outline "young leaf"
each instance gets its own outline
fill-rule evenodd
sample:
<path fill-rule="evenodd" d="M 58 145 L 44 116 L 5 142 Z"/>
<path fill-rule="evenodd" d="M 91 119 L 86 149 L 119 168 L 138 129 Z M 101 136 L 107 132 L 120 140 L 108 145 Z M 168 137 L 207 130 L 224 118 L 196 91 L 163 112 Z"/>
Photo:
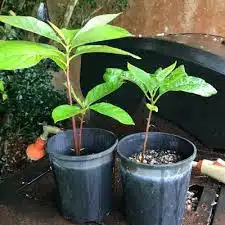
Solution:
<path fill-rule="evenodd" d="M 185 75 L 187 76 L 180 77 L 180 79 L 176 80 L 175 79 L 170 82 L 168 82 L 161 86 L 160 91 L 161 94 L 164 94 L 165 92 L 172 91 L 181 91 L 189 93 L 191 93 L 205 97 L 211 97 L 209 96 L 214 95 L 218 92 L 217 91 L 214 87 L 203 80 L 203 79 L 191 76 Z"/>
<path fill-rule="evenodd" d="M 123 55 L 132 56 L 133 58 L 140 59 L 140 57 L 126 51 L 116 48 L 104 45 L 89 45 L 85 46 L 81 46 L 77 48 L 76 52 L 77 53 L 70 58 L 73 58 L 79 55 L 87 53 L 107 53 Z"/>
<path fill-rule="evenodd" d="M 65 55 L 54 47 L 46 44 L 42 44 L 33 42 L 23 41 L 4 41 L 0 40 L 0 69 L 3 70 L 12 70 L 31 67 L 35 65 L 41 61 L 41 60 L 46 58 L 50 58 L 56 62 L 58 64 L 60 60 L 63 64 L 65 61 Z"/>
<path fill-rule="evenodd" d="M 103 75 L 103 79 L 108 82 L 112 81 L 116 81 L 122 83 L 125 81 L 129 81 L 136 84 L 144 93 L 146 95 L 147 95 L 148 89 L 145 83 L 140 79 L 138 75 L 136 77 L 136 74 L 133 74 L 129 71 L 125 71 L 120 69 L 114 68 L 107 68 L 105 74 Z"/>
<path fill-rule="evenodd" d="M 154 105 L 147 103 L 146 105 L 149 110 L 153 111 L 158 112 L 158 107 Z"/>
<path fill-rule="evenodd" d="M 61 43 L 61 41 L 59 37 L 57 36 L 55 32 L 48 24 L 41 21 L 33 17 L 23 16 L 0 16 L 0 21 L 2 22 L 18 28 L 35 33 L 39 35 L 43 36 L 58 42 Z"/>
<path fill-rule="evenodd" d="M 62 56 L 55 56 L 57 57 L 51 56 L 51 59 L 64 71 L 66 71 L 67 67 L 66 62 L 66 56 L 64 55 L 60 55 Z"/>
<path fill-rule="evenodd" d="M 118 121 L 123 124 L 128 125 L 134 125 L 134 121 L 133 120 L 129 115 L 127 112 L 120 108 L 109 103 L 105 103 L 104 102 L 100 103 L 97 103 L 91 106 L 90 105 L 90 110 L 91 109 L 97 112 L 106 116 L 108 116 Z"/>
<path fill-rule="evenodd" d="M 115 26 L 109 25 L 105 25 L 103 26 L 99 26 L 91 29 L 87 31 L 80 34 L 80 35 L 73 39 L 72 43 L 72 47 L 76 47 L 81 45 L 88 44 L 100 41 L 110 40 L 127 37 L 133 36 L 128 31 L 122 28 Z"/>
<path fill-rule="evenodd" d="M 80 29 L 71 30 L 63 28 L 62 30 L 61 28 L 61 32 L 63 33 L 65 40 L 66 44 L 69 45 L 71 44 L 72 40 L 73 40 Z"/>
<path fill-rule="evenodd" d="M 154 90 L 157 84 L 157 82 L 154 77 L 151 77 L 150 74 L 139 68 L 134 66 L 129 63 L 128 64 L 128 69 L 130 72 L 129 77 L 125 77 L 132 82 L 137 84 L 142 90 L 145 94 L 147 91 L 152 92 Z"/>
<path fill-rule="evenodd" d="M 187 76 L 188 76 L 183 65 L 182 65 L 178 67 L 168 75 L 160 85 L 161 89 L 160 87 L 160 93 L 164 92 L 163 91 L 163 86 L 166 86 L 171 83 L 175 83 L 180 80 Z"/>
<path fill-rule="evenodd" d="M 119 14 L 111 14 L 99 15 L 95 17 L 94 17 L 88 21 L 84 27 L 80 29 L 81 30 L 77 33 L 76 37 L 77 37 L 82 33 L 87 31 L 95 27 L 105 25 L 109 23 L 121 14 L 122 13 L 117 13 Z"/>
<path fill-rule="evenodd" d="M 164 69 L 161 69 L 161 68 L 156 71 L 154 75 L 155 75 L 156 79 L 160 82 L 162 82 L 170 73 L 171 75 L 171 72 L 175 69 L 177 62 L 174 63 L 168 67 Z"/>
<path fill-rule="evenodd" d="M 127 66 L 128 70 L 132 73 L 131 74 L 137 77 L 139 77 L 139 78 L 142 82 L 142 83 L 146 84 L 150 82 L 150 74 L 139 68 L 132 65 L 133 64 L 128 63 Z"/>
<path fill-rule="evenodd" d="M 121 69 L 113 68 L 107 68 L 103 76 L 104 81 L 107 82 L 118 82 L 122 84 L 124 79 L 124 73 L 128 72 L 129 73 L 128 71 L 125 71 Z"/>
<path fill-rule="evenodd" d="M 118 89 L 122 84 L 118 82 L 107 82 L 105 83 L 99 84 L 89 91 L 86 97 L 85 102 L 86 105 L 90 105 L 95 102 Z"/>
<path fill-rule="evenodd" d="M 57 34 L 65 41 L 65 37 L 64 34 L 61 29 L 56 26 L 56 25 L 49 21 L 48 22 Z"/>
<path fill-rule="evenodd" d="M 77 115 L 81 113 L 82 111 L 79 107 L 71 105 L 61 105 L 57 107 L 53 110 L 52 115 L 52 117 L 55 123 L 59 121 L 61 121 L 72 117 Z"/>

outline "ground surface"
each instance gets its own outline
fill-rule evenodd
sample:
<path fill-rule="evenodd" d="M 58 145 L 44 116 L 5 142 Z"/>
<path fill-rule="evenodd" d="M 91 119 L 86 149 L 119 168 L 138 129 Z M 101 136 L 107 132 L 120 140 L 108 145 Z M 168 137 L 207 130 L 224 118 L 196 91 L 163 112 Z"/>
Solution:
<path fill-rule="evenodd" d="M 60 216 L 56 207 L 55 194 L 56 190 L 52 174 L 49 170 L 49 166 L 48 161 L 44 160 L 37 163 L 31 164 L 32 168 L 25 169 L 24 172 L 7 179 L 4 183 L 0 185 L 0 225 L 45 225 L 49 224 L 60 225 L 68 225 L 72 223 L 66 220 Z M 224 205 L 225 189 L 216 182 L 206 177 L 197 175 L 192 177 L 192 185 L 202 185 L 203 189 L 197 209 L 193 212 L 187 213 L 184 221 L 184 225 L 206 225 L 213 221 L 212 225 L 224 225 L 225 210 Z M 116 163 L 114 181 L 114 198 L 113 211 L 105 218 L 104 223 L 106 225 L 127 225 L 127 224 L 122 213 L 123 209 L 121 205 L 121 185 L 118 165 L 119 161 L 117 158 Z M 155 117 L 153 122 L 155 131 L 159 130 L 179 134 L 192 140 L 198 146 L 199 152 L 198 157 L 201 158 L 215 159 L 219 157 L 225 159 L 224 154 L 222 153 L 214 153 L 213 150 L 208 149 L 188 134 L 178 128 L 163 120 Z M 219 201 L 217 204 L 217 194 L 219 194 Z M 39 175 L 44 173 L 44 174 L 40 179 Z M 90 223 L 87 225 L 94 225 L 94 223 Z M 32 184 L 28 183 L 33 180 Z"/>
<path fill-rule="evenodd" d="M 27 158 L 25 152 L 28 143 L 20 139 L 10 139 L 3 141 L 0 145 L 0 183 L 7 179 L 8 177 L 12 175 L 16 172 L 22 171 L 23 169 L 31 163 Z"/>
<path fill-rule="evenodd" d="M 45 225 L 49 224 L 60 225 L 69 225 L 71 222 L 61 217 L 56 206 L 56 202 L 55 198 L 56 190 L 52 174 L 51 172 L 46 173 L 44 176 L 30 185 L 21 189 L 22 183 L 31 176 L 31 171 L 36 177 L 35 171 L 46 171 L 48 168 L 48 164 L 45 160 L 39 163 L 40 167 L 36 163 L 37 169 L 33 168 L 29 171 L 27 171 L 21 176 L 17 176 L 9 181 L 0 186 L 1 191 L 0 196 L 0 225 Z M 196 210 L 191 212 L 187 212 L 184 221 L 184 225 L 208 225 L 210 221 L 214 221 L 213 225 L 224 225 L 224 221 L 221 216 L 225 215 L 224 199 L 225 195 L 225 188 L 219 186 L 219 184 L 205 177 L 194 176 L 192 179 L 192 185 L 199 185 L 203 187 L 201 193 L 200 200 Z M 116 163 L 116 170 L 114 180 L 114 199 L 113 210 L 110 214 L 106 216 L 103 225 L 128 225 L 125 220 L 122 211 L 121 200 L 122 192 L 120 178 L 118 171 L 118 165 L 119 161 L 117 158 Z M 218 203 L 217 195 L 219 189 L 219 201 Z M 95 223 L 89 223 L 86 225 L 95 225 Z M 26 172 L 27 176 L 23 177 Z"/>

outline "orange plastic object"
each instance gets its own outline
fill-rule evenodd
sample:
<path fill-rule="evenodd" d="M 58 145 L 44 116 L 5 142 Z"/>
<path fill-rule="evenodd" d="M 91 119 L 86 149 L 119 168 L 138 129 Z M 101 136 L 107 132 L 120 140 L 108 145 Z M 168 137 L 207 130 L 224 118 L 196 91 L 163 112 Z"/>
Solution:
<path fill-rule="evenodd" d="M 45 150 L 44 146 L 45 146 L 46 141 L 40 138 L 40 137 L 38 138 L 37 138 L 36 142 L 32 144 L 29 145 L 26 150 L 27 157 L 32 160 L 35 160 L 36 161 L 44 157 L 46 153 Z"/>

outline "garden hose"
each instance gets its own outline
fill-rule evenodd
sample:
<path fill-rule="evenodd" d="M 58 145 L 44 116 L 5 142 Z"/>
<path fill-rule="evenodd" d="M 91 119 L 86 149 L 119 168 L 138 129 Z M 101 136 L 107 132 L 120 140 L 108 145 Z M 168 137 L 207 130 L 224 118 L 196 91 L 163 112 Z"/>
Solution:
<path fill-rule="evenodd" d="M 29 145 L 26 150 L 26 154 L 28 158 L 28 159 L 36 161 L 43 158 L 46 154 L 45 147 L 46 142 L 48 138 L 49 134 L 56 134 L 61 132 L 63 131 L 59 128 L 54 126 L 50 126 L 45 124 L 43 126 L 43 133 L 36 139 L 35 143 Z"/>

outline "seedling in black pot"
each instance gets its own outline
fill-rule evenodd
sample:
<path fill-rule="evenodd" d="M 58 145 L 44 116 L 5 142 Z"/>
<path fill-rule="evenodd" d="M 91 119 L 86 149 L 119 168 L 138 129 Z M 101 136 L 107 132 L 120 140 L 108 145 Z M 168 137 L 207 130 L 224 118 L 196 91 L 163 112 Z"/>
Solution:
<path fill-rule="evenodd" d="M 186 196 L 189 184 L 192 166 L 192 162 L 196 155 L 196 148 L 194 144 L 188 140 L 177 135 L 159 132 L 149 132 L 151 122 L 152 112 L 158 112 L 157 101 L 164 95 L 170 91 L 181 91 L 199 95 L 204 97 L 208 97 L 217 93 L 216 89 L 202 79 L 187 75 L 183 65 L 176 68 L 176 63 L 164 69 L 159 68 L 152 74 L 146 72 L 128 63 L 128 70 L 112 69 L 107 69 L 104 78 L 107 82 L 114 81 L 124 83 L 128 81 L 135 83 L 143 92 L 147 101 L 146 106 L 149 110 L 149 114 L 145 132 L 129 135 L 120 140 L 117 149 L 121 162 L 121 171 L 123 184 L 125 205 L 125 213 L 127 221 L 131 225 L 182 225 L 183 219 Z"/>
<path fill-rule="evenodd" d="M 91 129 L 87 128 L 83 128 L 84 116 L 87 110 L 92 110 L 113 118 L 124 124 L 134 124 L 130 116 L 123 110 L 118 107 L 106 102 L 97 102 L 102 98 L 121 87 L 121 82 L 106 82 L 96 86 L 87 95 L 85 100 L 81 100 L 77 94 L 73 90 L 70 79 L 70 65 L 72 60 L 77 56 L 88 53 L 110 53 L 130 56 L 139 59 L 139 57 L 120 49 L 104 45 L 92 44 L 95 42 L 133 36 L 126 30 L 117 26 L 107 25 L 120 14 L 108 14 L 94 17 L 90 20 L 80 29 L 69 30 L 64 28 L 60 29 L 49 21 L 46 23 L 32 17 L 16 16 L 0 16 L 0 21 L 21 29 L 32 32 L 50 39 L 57 46 L 26 41 L 0 41 L 0 70 L 12 70 L 31 67 L 35 65 L 44 59 L 49 58 L 53 60 L 65 73 L 66 77 L 66 85 L 69 105 L 61 105 L 54 109 L 52 114 L 55 122 L 70 118 L 72 117 L 72 122 L 73 130 L 65 131 L 53 136 L 48 140 L 46 148 L 53 170 L 55 176 L 60 213 L 66 218 L 71 219 L 75 224 L 95 221 L 98 222 L 102 221 L 105 215 L 110 212 L 112 204 L 112 181 L 113 153 L 118 141 L 116 136 L 111 132 L 106 130 L 95 128 Z M 80 129 L 76 129 L 75 115 L 80 118 Z M 85 149 L 84 154 L 80 155 L 81 149 Z M 73 101 L 73 97 L 76 105 L 72 105 Z"/>
<path fill-rule="evenodd" d="M 147 101 L 146 106 L 149 111 L 145 133 L 145 137 L 143 145 L 143 151 L 140 153 L 135 155 L 134 158 L 138 161 L 146 163 L 155 163 L 150 160 L 146 160 L 148 135 L 151 125 L 152 112 L 158 112 L 157 102 L 161 97 L 169 92 L 174 91 L 180 91 L 194 94 L 199 95 L 205 97 L 209 97 L 217 93 L 216 89 L 211 85 L 206 82 L 202 79 L 197 77 L 189 76 L 186 72 L 184 66 L 182 65 L 176 68 L 176 62 L 168 67 L 163 69 L 159 68 L 152 74 L 148 73 L 143 70 L 128 63 L 127 69 L 129 70 L 125 71 L 118 69 L 114 69 L 108 68 L 104 76 L 106 81 L 112 80 L 123 81 L 129 81 L 134 83 L 141 89 L 145 96 Z M 171 155 L 172 161 L 169 160 L 168 162 L 177 162 L 178 158 Z M 160 157 L 158 153 L 158 155 L 153 151 L 152 153 Z M 167 151 L 166 153 L 172 153 Z M 162 153 L 161 157 L 163 157 Z"/>
<path fill-rule="evenodd" d="M 105 45 L 98 45 L 92 43 L 103 41 L 133 36 L 128 31 L 118 26 L 107 25 L 113 20 L 121 14 L 109 14 L 97 16 L 91 19 L 80 29 L 71 30 L 64 28 L 59 28 L 49 21 L 46 23 L 35 18 L 26 16 L 4 16 L 0 15 L 0 21 L 10 25 L 24 30 L 29 31 L 47 38 L 54 42 L 51 44 L 43 44 L 29 41 L 17 40 L 10 41 L 0 40 L 0 70 L 12 70 L 32 67 L 37 64 L 42 60 L 48 58 L 52 59 L 65 73 L 67 82 L 67 92 L 69 105 L 72 105 L 72 100 L 70 74 L 70 65 L 72 60 L 79 55 L 90 53 L 107 53 L 125 55 L 139 59 L 139 57 L 123 50 Z M 77 154 L 79 154 L 78 140 L 76 133 L 76 125 L 74 116 L 71 113 L 74 136 L 74 148 Z M 77 102 L 79 105 L 79 99 L 77 98 Z M 57 44 L 57 49 L 55 46 Z M 74 115 L 76 115 L 75 111 Z"/>

